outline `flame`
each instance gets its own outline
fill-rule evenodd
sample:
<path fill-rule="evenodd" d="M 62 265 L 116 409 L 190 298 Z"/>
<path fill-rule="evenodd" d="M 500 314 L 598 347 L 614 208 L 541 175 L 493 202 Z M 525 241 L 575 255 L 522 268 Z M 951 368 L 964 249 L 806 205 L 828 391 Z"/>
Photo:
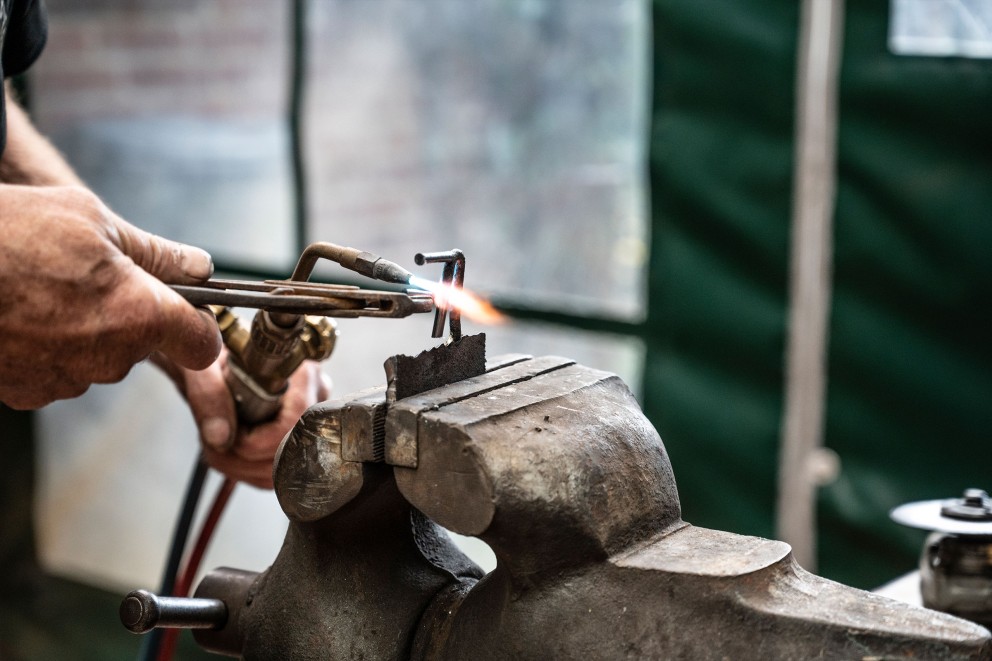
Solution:
<path fill-rule="evenodd" d="M 464 289 L 413 276 L 408 283 L 413 286 L 433 293 L 436 307 L 443 309 L 457 309 L 462 316 L 476 322 L 495 325 L 507 322 L 507 317 L 494 308 L 488 301 L 477 295 Z"/>

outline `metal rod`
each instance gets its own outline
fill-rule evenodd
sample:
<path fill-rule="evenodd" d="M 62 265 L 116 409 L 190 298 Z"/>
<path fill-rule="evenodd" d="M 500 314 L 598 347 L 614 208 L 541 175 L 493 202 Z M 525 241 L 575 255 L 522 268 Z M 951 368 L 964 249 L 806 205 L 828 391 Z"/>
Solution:
<path fill-rule="evenodd" d="M 419 265 L 443 262 L 445 266 L 442 273 L 441 282 L 444 286 L 462 289 L 464 283 L 465 257 L 463 252 L 459 248 L 447 251 L 428 253 L 416 253 L 414 262 Z M 448 315 L 451 340 L 457 341 L 461 336 L 460 312 L 457 307 L 452 306 L 449 311 L 448 306 L 443 307 L 437 306 L 432 337 L 437 338 L 442 337 L 444 332 L 445 319 Z"/>
<path fill-rule="evenodd" d="M 454 310 L 450 310 L 448 305 L 437 306 L 432 334 L 433 339 L 443 337 L 447 318 L 449 313 L 454 313 Z M 445 261 L 441 278 L 441 283 L 446 286 L 451 286 L 454 275 L 454 263 L 450 261 Z"/>
<path fill-rule="evenodd" d="M 451 252 L 456 253 L 452 277 L 453 284 L 458 290 L 463 289 L 464 284 L 465 264 L 465 257 L 461 250 L 456 249 Z M 449 317 L 449 328 L 452 340 L 457 342 L 461 337 L 461 331 L 460 310 L 456 305 L 450 310 Z"/>
<path fill-rule="evenodd" d="M 144 590 L 138 590 L 127 594 L 120 607 L 120 617 L 124 626 L 134 633 L 145 633 L 157 628 L 214 629 L 222 628 L 226 622 L 228 614 L 227 606 L 223 601 L 216 599 L 159 596 Z"/>
<path fill-rule="evenodd" d="M 308 280 L 318 260 L 322 258 L 335 262 L 351 270 L 355 270 L 355 262 L 358 256 L 363 251 L 327 242 L 316 242 L 306 246 L 302 253 L 290 279 L 304 281 Z"/>
<path fill-rule="evenodd" d="M 180 513 L 175 525 L 166 564 L 163 573 L 160 590 L 164 594 L 172 594 L 192 523 L 206 477 L 208 469 L 201 452 L 197 457 L 187 487 Z M 144 640 L 138 657 L 144 661 L 150 661 L 156 657 L 161 643 L 161 633 L 156 631 Z"/>

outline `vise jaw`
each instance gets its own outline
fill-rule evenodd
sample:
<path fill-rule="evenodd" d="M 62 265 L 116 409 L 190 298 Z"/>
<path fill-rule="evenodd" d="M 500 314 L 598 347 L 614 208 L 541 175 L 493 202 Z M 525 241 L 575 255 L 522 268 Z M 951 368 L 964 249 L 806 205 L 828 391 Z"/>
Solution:
<path fill-rule="evenodd" d="M 419 362 L 386 364 L 390 385 L 311 407 L 284 441 L 274 470 L 276 495 L 291 523 L 282 549 L 270 569 L 250 578 L 222 569 L 204 579 L 195 596 L 225 600 L 229 616 L 222 630 L 197 630 L 194 637 L 208 650 L 249 659 L 605 659 L 992 658 L 989 631 L 962 619 L 906 605 L 822 579 L 799 568 L 785 543 L 694 527 L 683 521 L 672 467 L 661 440 L 620 378 L 558 357 L 505 356 L 487 363 L 477 355 L 485 339 L 464 337 L 427 360 L 435 367 L 417 373 Z M 497 555 L 498 567 L 486 576 L 453 546 L 441 527 L 485 540 Z"/>

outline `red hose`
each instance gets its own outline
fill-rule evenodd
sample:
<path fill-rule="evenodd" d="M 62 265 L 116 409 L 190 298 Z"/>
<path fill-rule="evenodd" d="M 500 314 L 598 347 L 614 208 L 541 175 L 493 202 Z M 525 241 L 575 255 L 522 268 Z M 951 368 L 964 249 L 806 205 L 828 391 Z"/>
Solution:
<path fill-rule="evenodd" d="M 173 596 L 188 596 L 193 582 L 216 527 L 236 484 L 232 479 L 225 478 L 217 493 L 201 528 L 195 544 L 191 551 L 184 568 L 175 585 Z M 172 661 L 181 629 L 167 629 L 164 634 L 156 661 Z"/>

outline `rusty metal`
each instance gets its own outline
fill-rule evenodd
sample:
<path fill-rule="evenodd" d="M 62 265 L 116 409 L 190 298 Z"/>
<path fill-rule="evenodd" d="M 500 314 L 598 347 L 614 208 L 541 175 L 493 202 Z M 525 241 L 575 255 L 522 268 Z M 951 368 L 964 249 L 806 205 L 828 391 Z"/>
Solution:
<path fill-rule="evenodd" d="M 305 282 L 309 279 L 317 262 L 322 258 L 333 262 L 367 277 L 397 284 L 408 284 L 413 276 L 399 265 L 368 252 L 327 242 L 315 242 L 305 248 L 290 279 L 291 282 Z M 288 327 L 295 323 L 295 318 L 288 313 L 272 313 L 272 318 L 275 323 Z M 368 314 L 360 316 L 382 316 L 380 315 Z M 319 291 L 311 287 L 310 292 Z M 389 310 L 391 305 L 381 309 Z"/>
<path fill-rule="evenodd" d="M 500 358 L 488 365 L 485 376 L 465 379 L 444 390 L 445 398 L 439 401 L 433 392 L 418 397 L 419 393 L 392 403 L 386 416 L 385 431 L 385 454 L 387 462 L 395 466 L 414 468 L 418 467 L 420 428 L 416 421 L 425 413 L 473 397 L 484 397 L 488 391 L 497 389 L 492 385 L 495 378 L 499 388 L 511 387 L 534 376 L 572 364 L 571 360 L 555 357 L 546 357 L 531 360 L 529 356 L 512 355 Z M 501 370 L 494 378 L 487 373 Z"/>
<path fill-rule="evenodd" d="M 384 365 L 387 382 L 387 401 L 394 402 L 436 388 L 482 374 L 486 371 L 485 356 L 485 333 L 456 339 L 449 343 L 423 352 L 415 357 L 399 355 L 387 359 Z"/>
<path fill-rule="evenodd" d="M 349 286 L 318 284 L 307 281 L 319 259 L 328 259 L 363 275 L 388 282 L 407 284 L 413 276 L 399 265 L 364 251 L 325 242 L 310 244 L 302 253 L 290 281 L 270 280 L 263 282 L 224 280 L 211 280 L 199 286 L 173 286 L 174 290 L 195 305 L 210 305 L 217 317 L 230 357 L 225 366 L 225 377 L 242 421 L 255 424 L 270 419 L 278 412 L 289 378 L 304 360 L 325 360 L 333 351 L 337 331 L 328 317 L 404 317 L 414 313 L 429 312 L 434 306 L 433 297 L 426 292 L 391 292 L 367 290 Z M 250 329 L 246 329 L 229 307 L 253 307 L 258 309 Z"/>
<path fill-rule="evenodd" d="M 213 279 L 201 285 L 172 285 L 173 289 L 191 303 L 198 306 L 213 305 L 254 308 L 273 313 L 300 315 L 308 314 L 342 318 L 373 317 L 398 318 L 432 311 L 434 307 L 433 297 L 430 293 L 414 290 L 399 292 L 368 290 L 351 286 L 297 282 L 289 280 L 248 281 Z"/>
<path fill-rule="evenodd" d="M 346 268 L 371 278 L 395 284 L 408 284 L 413 275 L 395 263 L 368 252 L 327 242 L 317 242 L 309 245 L 302 254 L 290 280 L 301 281 L 308 280 L 318 260 L 322 258 L 335 262 Z"/>
<path fill-rule="evenodd" d="M 251 424 L 271 419 L 278 411 L 290 377 L 305 360 L 323 361 L 330 356 L 336 344 L 337 330 L 333 322 L 325 317 L 309 315 L 287 315 L 295 322 L 290 326 L 280 325 L 267 311 L 259 311 L 254 317 L 249 330 L 228 307 L 210 306 L 216 317 L 224 341 L 230 352 L 229 359 L 224 365 L 224 376 L 237 407 L 240 419 Z"/>
<path fill-rule="evenodd" d="M 218 599 L 226 605 L 228 615 L 225 625 L 219 629 L 194 629 L 193 634 L 198 643 L 206 650 L 220 654 L 239 645 L 245 636 L 245 632 L 241 627 L 243 610 L 253 601 L 259 583 L 260 573 L 224 567 L 220 567 L 211 571 L 199 584 L 194 595 L 193 599 Z M 210 633 L 205 639 L 199 637 L 198 633 Z"/>
<path fill-rule="evenodd" d="M 197 590 L 197 597 L 222 599 L 232 612 L 224 629 L 195 631 L 195 637 L 206 649 L 247 659 L 320 658 L 426 659 L 718 659 L 879 658 L 988 659 L 992 654 L 989 631 L 952 616 L 899 603 L 817 577 L 797 566 L 786 543 L 695 527 L 683 521 L 674 476 L 664 445 L 619 377 L 562 359 L 513 357 L 488 363 L 486 372 L 390 401 L 384 388 L 310 408 L 283 443 L 274 469 L 276 495 L 290 522 L 285 543 L 270 569 L 257 576 L 210 573 Z M 439 526 L 485 540 L 497 555 L 498 567 L 486 577 L 452 545 Z M 400 436 L 412 439 L 416 467 L 392 464 L 389 447 Z M 368 450 L 382 433 L 384 461 Z"/>
<path fill-rule="evenodd" d="M 361 316 L 384 317 L 402 317 L 433 310 L 433 298 L 429 293 L 416 291 L 392 292 L 369 290 L 351 286 L 307 282 L 318 261 L 323 258 L 368 277 L 396 284 L 408 284 L 413 275 L 396 264 L 368 252 L 325 242 L 317 242 L 308 246 L 301 255 L 290 280 L 247 281 L 214 279 L 200 285 L 173 285 L 173 289 L 192 304 L 204 306 L 251 307 L 268 313 L 272 324 L 286 328 L 295 327 L 301 315 L 354 318 Z"/>
<path fill-rule="evenodd" d="M 442 272 L 441 281 L 442 286 L 460 289 L 464 286 L 465 258 L 464 253 L 458 249 L 453 249 L 448 251 L 428 253 L 416 253 L 415 258 L 415 264 L 420 265 L 427 263 L 443 263 L 444 267 Z M 444 333 L 445 318 L 446 314 L 450 320 L 449 328 L 451 340 L 457 341 L 461 336 L 460 312 L 457 307 L 446 306 L 437 306 L 433 328 L 432 337 L 437 338 L 443 337 Z"/>

